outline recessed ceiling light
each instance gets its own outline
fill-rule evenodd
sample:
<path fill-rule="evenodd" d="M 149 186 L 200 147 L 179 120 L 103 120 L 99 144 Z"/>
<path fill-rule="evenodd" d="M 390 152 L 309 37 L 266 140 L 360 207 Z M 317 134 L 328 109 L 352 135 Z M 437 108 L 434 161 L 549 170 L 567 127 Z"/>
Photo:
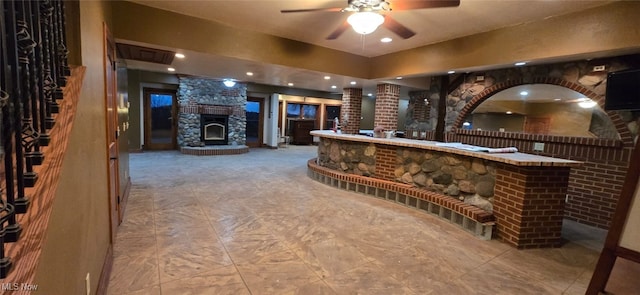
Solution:
<path fill-rule="evenodd" d="M 181 58 L 179 59 L 185 58 L 185 55 L 181 53 L 175 53 L 175 57 L 177 58 Z"/>
<path fill-rule="evenodd" d="M 597 104 L 598 103 L 589 99 L 586 99 L 586 100 L 578 102 L 578 105 L 582 108 L 592 108 L 596 106 Z"/>
<path fill-rule="evenodd" d="M 336 85 L 332 85 L 331 87 L 332 89 L 336 89 L 338 87 Z"/>
<path fill-rule="evenodd" d="M 351 81 L 350 84 L 352 85 L 356 85 L 356 81 Z"/>
<path fill-rule="evenodd" d="M 400 80 L 404 78 L 400 76 L 399 76 L 395 78 L 398 80 Z"/>
<path fill-rule="evenodd" d="M 512 112 L 511 111 L 507 111 L 506 114 L 512 114 Z"/>
<path fill-rule="evenodd" d="M 380 41 L 384 43 L 388 43 L 392 41 L 392 38 L 386 37 L 385 37 L 380 40 Z"/>
<path fill-rule="evenodd" d="M 294 86 L 294 83 L 289 82 L 287 85 L 290 86 Z"/>
<path fill-rule="evenodd" d="M 227 87 L 232 87 L 236 85 L 236 82 L 230 79 L 225 79 L 224 81 L 223 79 L 223 84 Z"/>
<path fill-rule="evenodd" d="M 252 72 L 246 72 L 246 75 L 248 76 L 252 76 L 255 74 Z"/>
<path fill-rule="evenodd" d="M 175 68 L 170 67 L 166 69 L 170 72 L 175 72 L 176 71 Z"/>
<path fill-rule="evenodd" d="M 324 76 L 324 79 L 327 80 L 331 79 L 331 77 L 329 76 Z"/>
<path fill-rule="evenodd" d="M 521 66 L 526 65 L 526 62 L 518 62 L 513 65 L 517 66 Z"/>
<path fill-rule="evenodd" d="M 370 97 L 373 96 L 372 93 L 370 93 L 366 94 Z"/>
<path fill-rule="evenodd" d="M 451 70 L 446 73 L 450 74 L 454 74 L 456 72 L 453 70 Z"/>
<path fill-rule="evenodd" d="M 526 91 L 521 91 L 519 94 L 522 96 L 527 96 L 529 93 Z"/>

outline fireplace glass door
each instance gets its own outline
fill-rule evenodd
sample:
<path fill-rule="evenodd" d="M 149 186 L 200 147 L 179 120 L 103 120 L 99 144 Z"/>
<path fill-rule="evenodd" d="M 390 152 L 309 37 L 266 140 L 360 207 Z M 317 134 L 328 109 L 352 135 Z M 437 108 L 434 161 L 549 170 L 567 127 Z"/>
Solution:
<path fill-rule="evenodd" d="M 261 98 L 248 97 L 248 100 L 246 106 L 246 140 L 247 146 L 252 147 L 260 147 L 262 142 L 263 124 L 262 126 L 263 116 L 262 107 L 263 99 Z"/>

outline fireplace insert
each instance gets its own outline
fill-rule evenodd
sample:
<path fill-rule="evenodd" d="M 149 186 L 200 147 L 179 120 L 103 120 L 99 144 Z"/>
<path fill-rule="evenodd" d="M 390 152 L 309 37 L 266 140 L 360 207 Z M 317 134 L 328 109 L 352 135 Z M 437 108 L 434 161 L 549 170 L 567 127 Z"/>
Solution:
<path fill-rule="evenodd" d="M 201 128 L 201 141 L 205 143 L 205 145 L 228 145 L 228 115 L 201 114 L 200 122 Z"/>

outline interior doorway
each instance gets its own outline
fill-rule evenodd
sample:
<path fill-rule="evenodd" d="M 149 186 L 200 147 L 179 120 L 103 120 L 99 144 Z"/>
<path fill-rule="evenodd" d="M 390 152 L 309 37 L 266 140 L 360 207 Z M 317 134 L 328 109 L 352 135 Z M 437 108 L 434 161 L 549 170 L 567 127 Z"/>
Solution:
<path fill-rule="evenodd" d="M 261 147 L 263 142 L 263 110 L 264 98 L 248 97 L 246 107 L 246 145 L 250 147 Z"/>
<path fill-rule="evenodd" d="M 177 132 L 176 107 L 176 94 L 175 90 L 147 88 L 143 88 L 144 126 L 144 150 L 167 150 L 176 149 Z"/>

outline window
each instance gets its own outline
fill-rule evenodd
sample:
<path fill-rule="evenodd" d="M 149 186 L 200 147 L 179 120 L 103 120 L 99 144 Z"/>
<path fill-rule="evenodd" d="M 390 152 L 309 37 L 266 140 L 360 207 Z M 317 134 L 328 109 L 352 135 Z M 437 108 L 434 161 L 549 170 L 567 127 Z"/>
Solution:
<path fill-rule="evenodd" d="M 293 103 L 287 103 L 287 118 L 311 119 L 316 119 L 316 117 L 318 106 L 316 105 L 301 104 Z"/>
<path fill-rule="evenodd" d="M 329 105 L 325 106 L 325 120 L 324 129 L 327 130 L 332 128 L 333 126 L 333 122 L 335 118 L 340 118 L 340 106 L 334 106 Z"/>

